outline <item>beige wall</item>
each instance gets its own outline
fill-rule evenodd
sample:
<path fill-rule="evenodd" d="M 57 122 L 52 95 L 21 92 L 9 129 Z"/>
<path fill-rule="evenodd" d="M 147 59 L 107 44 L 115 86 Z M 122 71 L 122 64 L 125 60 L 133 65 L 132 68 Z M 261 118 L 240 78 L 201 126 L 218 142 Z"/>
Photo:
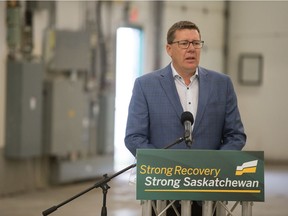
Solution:
<path fill-rule="evenodd" d="M 229 67 L 237 89 L 239 102 L 243 119 L 248 137 L 248 141 L 246 149 L 255 150 L 261 150 L 265 151 L 265 158 L 268 160 L 279 161 L 288 161 L 287 133 L 288 129 L 288 117 L 287 113 L 288 107 L 287 86 L 288 75 L 287 71 L 288 65 L 288 30 L 286 20 L 287 20 L 288 2 L 258 2 L 252 2 L 247 1 L 243 2 L 231 2 L 230 38 L 230 50 Z M 247 86 L 241 85 L 237 82 L 238 62 L 238 58 L 241 53 L 260 53 L 263 57 L 263 83 L 259 86 Z"/>

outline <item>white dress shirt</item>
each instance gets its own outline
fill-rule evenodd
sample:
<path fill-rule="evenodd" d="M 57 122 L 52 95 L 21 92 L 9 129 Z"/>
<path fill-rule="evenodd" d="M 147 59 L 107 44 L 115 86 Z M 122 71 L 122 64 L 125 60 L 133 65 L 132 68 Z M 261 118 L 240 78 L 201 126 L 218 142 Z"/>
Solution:
<path fill-rule="evenodd" d="M 199 90 L 198 70 L 198 68 L 197 68 L 195 73 L 190 79 L 190 84 L 188 85 L 185 84 L 184 80 L 175 69 L 171 63 L 172 71 L 173 75 L 178 94 L 184 111 L 188 111 L 191 112 L 194 118 L 194 122 L 195 122 L 198 104 Z M 194 125 L 193 123 L 192 128 L 192 130 Z"/>

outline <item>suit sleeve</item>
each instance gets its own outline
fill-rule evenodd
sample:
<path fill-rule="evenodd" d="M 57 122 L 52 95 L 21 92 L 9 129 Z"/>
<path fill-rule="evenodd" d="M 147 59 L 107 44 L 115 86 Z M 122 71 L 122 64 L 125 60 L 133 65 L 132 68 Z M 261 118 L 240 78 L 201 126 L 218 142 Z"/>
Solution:
<path fill-rule="evenodd" d="M 237 103 L 237 96 L 236 96 L 232 82 L 230 78 L 228 78 L 227 87 L 227 97 L 225 115 L 225 119 L 222 138 L 223 136 L 222 144 L 220 148 L 220 149 L 227 150 L 241 150 L 244 146 L 246 142 L 246 135 L 244 132 L 244 128 L 241 119 L 240 114 Z"/>
<path fill-rule="evenodd" d="M 136 149 L 141 148 L 155 148 L 149 141 L 149 124 L 150 126 L 149 117 L 149 113 L 146 99 L 140 83 L 139 79 L 136 79 L 134 85 L 133 91 L 130 103 L 126 128 L 125 143 L 126 146 L 133 155 L 136 156 Z"/>

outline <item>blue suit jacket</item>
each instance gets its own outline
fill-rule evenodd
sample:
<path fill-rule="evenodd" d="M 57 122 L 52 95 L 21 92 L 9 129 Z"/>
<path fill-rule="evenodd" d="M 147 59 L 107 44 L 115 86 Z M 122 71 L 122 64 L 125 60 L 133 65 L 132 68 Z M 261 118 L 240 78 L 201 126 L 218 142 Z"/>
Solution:
<path fill-rule="evenodd" d="M 126 130 L 125 143 L 126 147 L 130 150 L 133 155 L 136 155 L 136 149 L 141 148 L 163 148 L 172 143 L 184 135 L 184 127 L 180 120 L 183 110 L 176 88 L 170 64 L 167 67 L 145 75 L 136 79 L 129 107 L 129 111 Z M 197 113 L 192 134 L 193 143 L 192 144 L 192 149 L 212 149 L 241 150 L 245 144 L 246 138 L 240 116 L 237 103 L 237 98 L 230 78 L 226 75 L 199 67 L 198 73 L 199 77 L 199 97 Z M 172 147 L 174 148 L 187 148 L 186 144 L 183 142 Z"/>

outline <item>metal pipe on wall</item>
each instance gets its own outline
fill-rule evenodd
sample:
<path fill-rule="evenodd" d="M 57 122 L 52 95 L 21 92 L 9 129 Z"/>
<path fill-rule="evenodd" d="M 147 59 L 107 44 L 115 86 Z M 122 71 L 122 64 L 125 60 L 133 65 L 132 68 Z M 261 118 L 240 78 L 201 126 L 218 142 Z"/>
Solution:
<path fill-rule="evenodd" d="M 15 59 L 19 57 L 21 48 L 21 29 L 22 25 L 21 20 L 21 6 L 19 2 L 20 1 L 7 1 L 6 4 L 6 18 L 7 34 L 6 41 L 7 39 L 8 51 L 8 55 L 10 59 Z"/>
<path fill-rule="evenodd" d="M 162 51 L 161 43 L 158 43 L 158 41 L 160 41 L 163 29 L 163 14 L 164 2 L 160 1 L 156 1 L 152 3 L 153 5 L 153 14 L 155 21 L 155 23 L 154 28 L 155 26 L 154 33 L 154 54 L 155 52 L 154 68 L 155 70 L 160 68 L 161 66 L 161 53 L 162 55 L 161 49 Z"/>
<path fill-rule="evenodd" d="M 229 34 L 230 16 L 230 3 L 229 1 L 225 1 L 224 10 L 224 32 L 223 39 L 224 43 L 223 52 L 223 72 L 226 74 L 228 74 L 228 65 L 229 47 Z"/>

